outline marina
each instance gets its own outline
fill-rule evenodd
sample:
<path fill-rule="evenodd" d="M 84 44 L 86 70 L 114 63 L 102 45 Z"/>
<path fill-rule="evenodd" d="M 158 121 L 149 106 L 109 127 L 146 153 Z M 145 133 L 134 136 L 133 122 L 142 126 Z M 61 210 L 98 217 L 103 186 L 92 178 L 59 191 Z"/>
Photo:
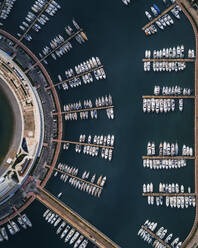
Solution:
<path fill-rule="evenodd" d="M 144 31 L 153 24 L 157 21 L 163 16 L 166 14 L 176 6 L 176 2 L 175 4 L 173 4 L 166 9 L 159 15 L 154 19 L 149 22 L 149 23 L 142 27 L 143 32 Z"/>
<path fill-rule="evenodd" d="M 27 236 L 19 234 L 15 235 L 17 240 L 10 238 L 7 248 L 21 245 L 21 238 L 27 241 L 31 240 L 30 247 L 45 246 L 92 248 L 96 245 L 100 247 L 148 247 L 148 243 L 141 240 L 137 234 L 139 227 L 143 228 L 142 236 L 157 247 L 161 244 L 167 247 L 180 247 L 190 231 L 194 220 L 196 208 L 186 206 L 182 211 L 176 207 L 165 207 L 165 197 L 196 197 L 194 174 L 197 153 L 194 132 L 196 126 L 194 108 L 197 96 L 194 87 L 194 62 L 196 65 L 196 57 L 174 58 L 156 58 L 152 61 L 148 58 L 142 61 L 146 49 L 152 51 L 166 47 L 171 47 L 181 43 L 195 52 L 194 35 L 190 23 L 180 10 L 181 21 L 174 21 L 174 25 L 167 26 L 167 30 L 151 36 L 145 36 L 141 29 L 146 21 L 145 11 L 154 6 L 155 2 L 150 0 L 143 5 L 141 0 L 128 2 L 111 0 L 104 5 L 103 1 L 95 3 L 89 1 L 86 8 L 84 2 L 61 3 L 61 9 L 53 10 L 53 18 L 43 10 L 44 6 L 36 13 L 38 7 L 34 6 L 30 3 L 26 3 L 21 8 L 22 18 L 13 25 L 15 20 L 13 11 L 8 15 L 12 23 L 5 25 L 10 34 L 17 34 L 19 25 L 23 25 L 26 33 L 28 27 L 22 21 L 32 26 L 26 34 L 31 36 L 17 36 L 33 53 L 39 56 L 30 62 L 25 70 L 28 77 L 40 66 L 49 73 L 49 83 L 45 85 L 45 92 L 50 98 L 55 99 L 56 108 L 45 116 L 46 121 L 51 115 L 53 120 L 49 130 L 52 134 L 48 140 L 43 143 L 42 152 L 50 148 L 53 152 L 48 152 L 41 168 L 43 175 L 47 172 L 47 176 L 41 183 L 39 190 L 40 194 L 30 195 L 28 199 L 37 199 L 26 211 L 33 223 L 33 227 L 38 227 L 33 233 L 29 232 Z M 65 23 L 72 23 L 74 17 L 90 39 L 81 46 L 75 41 L 70 52 L 61 54 L 60 49 L 63 43 L 55 47 L 55 42 L 59 42 L 57 38 L 65 37 Z M 155 186 L 161 182 L 181 185 L 192 188 L 192 193 L 158 192 L 156 188 L 153 192 L 142 192 L 142 185 L 150 180 Z M 170 62 L 185 63 L 184 69 L 175 71 L 175 63 L 168 74 L 166 68 L 159 73 L 152 71 L 145 72 L 141 62 Z M 162 237 L 163 231 L 156 234 L 147 224 L 140 226 L 146 218 L 154 219 L 173 233 L 177 233 L 169 243 L 168 237 Z M 88 221 L 99 230 L 103 231 L 101 235 L 93 230 L 87 233 L 81 221 L 73 225 L 66 212 L 71 213 L 70 208 Z M 180 149 L 178 155 L 167 147 L 166 154 L 159 154 L 158 147 L 161 141 L 172 144 L 178 143 Z M 81 72 L 82 67 L 76 67 L 87 62 L 96 53 L 102 64 Z M 142 110 L 143 99 L 155 101 L 155 106 L 153 115 L 144 114 Z M 164 205 L 159 208 L 156 204 L 148 204 L 144 199 L 149 196 L 164 196 Z M 96 106 L 95 100 L 110 95 L 113 99 L 113 103 L 108 105 Z M 155 17 L 160 18 L 175 8 L 176 4 L 169 2 L 171 9 L 165 9 L 163 0 L 156 4 L 162 12 L 162 16 Z M 35 23 L 41 27 L 33 27 L 32 22 L 28 22 L 28 9 L 38 18 Z M 163 100 L 163 113 L 156 118 L 157 101 L 151 99 Z M 169 100 L 175 100 L 175 111 L 165 115 L 164 109 L 168 108 Z M 151 148 L 151 154 L 143 156 L 149 141 L 155 143 L 155 153 Z M 93 197 L 91 193 L 94 187 L 103 190 L 101 197 Z M 113 158 L 111 164 L 104 162 L 106 148 L 106 157 L 109 161 L 109 151 L 113 151 Z M 115 146 L 107 143 L 108 135 L 115 137 L 116 141 Z M 104 188 L 96 182 L 100 177 L 107 178 Z M 39 80 L 35 81 L 38 92 L 43 90 Z M 155 86 L 160 86 L 160 93 L 150 93 Z M 83 183 L 90 186 L 87 190 L 87 194 L 82 193 L 83 189 Z M 48 238 L 44 241 L 40 234 L 41 228 Z M 47 221 L 41 216 L 45 213 L 50 215 Z M 92 83 L 89 72 L 94 80 L 98 84 Z M 101 17 L 106 25 L 101 25 Z M 107 109 L 111 109 L 109 114 L 110 119 L 107 114 Z M 182 237 L 171 245 L 177 237 Z M 19 7 L 19 0 L 14 4 Z M 42 105 L 47 105 L 42 98 Z M 37 15 L 42 12 L 41 19 Z M 170 13 L 171 19 L 176 18 Z M 181 204 L 183 198 L 178 198 Z M 2 36 L 7 33 L 1 31 Z M 51 161 L 51 154 L 55 155 Z M 182 148 L 185 143 L 186 149 Z M 180 88 L 175 89 L 178 84 Z"/>
<path fill-rule="evenodd" d="M 94 72 L 103 68 L 103 65 L 98 65 L 100 66 L 96 66 L 96 67 L 85 72 L 83 72 L 75 76 L 72 76 L 68 79 L 62 81 L 58 83 L 55 83 L 54 86 L 64 85 L 64 84 L 73 80 L 75 80 L 79 79 L 79 78 L 89 74 L 92 72 Z M 49 89 L 48 87 L 47 89 Z"/>

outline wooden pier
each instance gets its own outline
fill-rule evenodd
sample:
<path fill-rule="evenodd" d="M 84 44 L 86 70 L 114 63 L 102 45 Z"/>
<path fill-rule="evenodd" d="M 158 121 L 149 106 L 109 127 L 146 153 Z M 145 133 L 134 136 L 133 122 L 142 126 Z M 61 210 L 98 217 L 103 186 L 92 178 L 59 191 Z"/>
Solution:
<path fill-rule="evenodd" d="M 155 18 L 152 20 L 142 28 L 143 31 L 153 24 L 157 21 L 163 16 L 166 14 L 172 9 L 176 6 L 176 3 L 175 3 L 170 6 L 159 15 Z"/>
<path fill-rule="evenodd" d="M 79 177 L 75 176 L 71 174 L 56 168 L 53 169 L 53 170 L 63 174 L 65 174 L 70 177 L 74 178 L 82 182 L 98 188 L 101 189 L 103 189 L 103 187 L 99 185 L 92 183 L 89 181 L 87 181 Z M 45 167 L 50 168 L 50 166 L 46 165 L 45 166 Z"/>
<path fill-rule="evenodd" d="M 55 87 L 64 83 L 66 83 L 70 81 L 81 77 L 88 74 L 89 73 L 90 73 L 99 69 L 103 68 L 103 65 L 99 65 L 101 66 L 95 67 L 87 71 L 76 75 L 60 82 L 54 84 Z M 46 90 L 50 89 L 50 87 L 47 87 Z"/>
<path fill-rule="evenodd" d="M 157 193 L 153 193 L 149 192 L 151 193 L 147 192 L 149 193 L 142 193 L 142 196 L 148 197 L 149 196 L 165 196 L 163 197 L 167 196 L 171 197 L 172 196 L 181 196 L 186 197 L 191 196 L 195 197 L 193 196 L 197 196 L 197 194 L 195 193 L 170 193 L 166 192 L 162 193 L 162 192 Z"/>
<path fill-rule="evenodd" d="M 25 35 L 29 32 L 37 21 L 41 16 L 43 13 L 48 7 L 52 1 L 53 0 L 49 0 L 41 10 L 34 20 L 30 25 L 25 31 L 22 36 L 18 39 L 20 42 L 24 39 Z M 16 48 L 18 46 L 17 42 L 16 45 L 14 47 Z"/>
<path fill-rule="evenodd" d="M 89 146 L 101 148 L 113 149 L 112 150 L 115 148 L 112 146 L 103 145 L 93 144 L 78 142 L 64 140 L 60 140 L 54 139 L 51 141 L 59 143 L 67 143 L 76 145 Z"/>
<path fill-rule="evenodd" d="M 47 191 L 45 189 L 39 188 L 38 189 L 39 193 L 36 196 L 38 200 L 48 208 L 58 215 L 65 221 L 69 224 L 71 225 L 85 237 L 98 247 L 103 248 L 118 248 L 120 247 L 109 238 L 95 227 L 67 206 L 62 202 Z"/>
<path fill-rule="evenodd" d="M 193 58 L 185 58 L 187 59 L 183 58 L 154 58 L 156 59 L 152 58 L 143 58 L 142 61 L 145 62 L 195 62 L 195 59 Z"/>
<path fill-rule="evenodd" d="M 171 248 L 171 246 L 167 244 L 164 240 L 160 239 L 156 234 L 149 229 L 143 225 L 142 224 L 141 228 L 150 234 L 154 239 L 159 241 L 161 244 L 168 248 Z"/>
<path fill-rule="evenodd" d="M 109 106 L 98 107 L 90 108 L 86 108 L 77 110 L 73 110 L 62 112 L 61 113 L 61 114 L 65 114 L 76 113 L 90 111 L 99 110 L 103 110 L 111 108 L 115 108 L 114 107 L 113 105 L 109 105 Z M 53 115 L 57 115 L 57 113 L 53 113 Z"/>
<path fill-rule="evenodd" d="M 144 99 L 153 99 L 151 98 L 156 99 L 195 99 L 195 96 L 189 95 L 154 95 L 148 96 L 150 95 L 145 95 L 141 97 Z"/>
<path fill-rule="evenodd" d="M 197 158 L 193 156 L 142 156 L 143 161 L 145 159 L 161 160 L 164 159 L 185 159 L 194 160 Z"/>
<path fill-rule="evenodd" d="M 72 35 L 68 37 L 69 38 L 63 41 L 63 42 L 53 49 L 42 58 L 38 61 L 25 71 L 26 74 L 33 68 L 39 64 L 49 56 L 57 50 L 68 42 L 75 37 L 75 36 L 83 31 L 81 28 L 80 30 L 79 30 Z"/>

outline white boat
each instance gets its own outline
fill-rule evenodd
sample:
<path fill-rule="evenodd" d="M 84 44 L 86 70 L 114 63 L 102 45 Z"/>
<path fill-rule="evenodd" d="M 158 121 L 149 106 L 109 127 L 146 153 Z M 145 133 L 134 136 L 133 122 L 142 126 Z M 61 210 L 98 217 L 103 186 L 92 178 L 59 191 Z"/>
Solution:
<path fill-rule="evenodd" d="M 68 242 L 69 240 L 73 235 L 75 231 L 75 229 L 73 227 L 67 235 L 65 239 L 65 242 Z"/>
<path fill-rule="evenodd" d="M 66 235 L 70 228 L 70 226 L 68 224 L 65 229 L 62 233 L 60 237 L 61 239 Z"/>
<path fill-rule="evenodd" d="M 25 213 L 24 215 L 23 213 L 22 217 L 23 221 L 28 225 L 26 226 L 32 227 L 32 223 L 31 222 Z"/>
<path fill-rule="evenodd" d="M 70 244 L 74 243 L 79 236 L 81 234 L 78 232 L 76 232 L 71 239 L 69 243 Z"/>

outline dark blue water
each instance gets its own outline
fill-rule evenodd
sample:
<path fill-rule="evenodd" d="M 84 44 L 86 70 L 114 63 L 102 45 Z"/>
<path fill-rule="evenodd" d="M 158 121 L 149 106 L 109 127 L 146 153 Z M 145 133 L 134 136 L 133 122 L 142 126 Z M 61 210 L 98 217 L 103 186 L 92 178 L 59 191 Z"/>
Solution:
<path fill-rule="evenodd" d="M 78 167 L 80 171 L 86 170 L 98 175 L 102 174 L 107 176 L 107 183 L 100 200 L 73 188 L 68 184 L 62 183 L 58 178 L 52 177 L 47 185 L 47 189 L 55 195 L 62 191 L 63 195 L 61 200 L 93 224 L 122 247 L 129 248 L 134 247 L 143 248 L 149 246 L 137 237 L 137 232 L 139 227 L 147 218 L 156 222 L 184 240 L 191 229 L 195 213 L 193 209 L 176 209 L 148 206 L 146 200 L 142 196 L 142 183 L 153 182 L 157 192 L 157 185 L 161 182 L 170 183 L 175 182 L 194 188 L 194 162 L 188 162 L 188 166 L 179 170 L 154 171 L 143 168 L 141 158 L 146 152 L 146 145 L 149 140 L 153 140 L 157 143 L 164 140 L 171 142 L 179 141 L 180 147 L 183 143 L 194 146 L 194 110 L 193 101 L 189 100 L 184 101 L 184 109 L 182 113 L 177 112 L 164 115 L 146 115 L 142 113 L 142 95 L 152 94 L 154 85 L 178 85 L 194 88 L 194 69 L 193 64 L 188 64 L 185 72 L 171 73 L 144 73 L 142 59 L 146 49 L 159 49 L 184 44 L 186 50 L 195 48 L 194 34 L 190 24 L 183 14 L 181 21 L 175 21 L 175 25 L 163 32 L 151 37 L 146 37 L 140 28 L 147 22 L 144 12 L 155 1 L 147 0 L 137 0 L 127 8 L 120 0 L 81 1 L 74 0 L 72 1 L 59 1 L 63 7 L 57 16 L 52 18 L 39 34 L 33 34 L 34 42 L 25 43 L 36 55 L 56 34 L 64 32 L 64 26 L 70 23 L 74 16 L 84 29 L 89 39 L 87 43 L 81 46 L 76 44 L 69 54 L 55 62 L 50 57 L 47 69 L 53 80 L 57 82 L 57 74 L 63 74 L 64 70 L 71 67 L 93 56 L 99 56 L 107 73 L 107 80 L 96 82 L 89 86 L 84 85 L 80 88 L 72 89 L 67 92 L 59 91 L 60 100 L 62 104 L 72 103 L 80 99 L 95 98 L 111 92 L 115 108 L 115 120 L 109 121 L 101 111 L 98 120 L 64 122 L 64 139 L 78 140 L 80 133 L 96 135 L 112 133 L 116 136 L 113 161 L 109 163 L 99 158 L 94 158 L 81 154 L 76 154 L 73 148 L 68 151 L 61 152 L 59 161 L 67 163 L 72 166 Z M 26 247 L 28 242 L 29 247 L 41 246 L 50 247 L 65 247 L 64 243 L 60 241 L 52 227 L 44 222 L 42 215 L 45 208 L 36 202 L 26 211 L 34 223 L 31 231 L 24 231 L 11 238 L 5 247 Z M 16 10 L 12 12 L 5 25 L 7 31 L 15 35 L 18 30 L 17 26 L 23 20 L 31 2 L 23 1 L 17 1 Z M 162 9 L 161 0 L 158 4 Z"/>

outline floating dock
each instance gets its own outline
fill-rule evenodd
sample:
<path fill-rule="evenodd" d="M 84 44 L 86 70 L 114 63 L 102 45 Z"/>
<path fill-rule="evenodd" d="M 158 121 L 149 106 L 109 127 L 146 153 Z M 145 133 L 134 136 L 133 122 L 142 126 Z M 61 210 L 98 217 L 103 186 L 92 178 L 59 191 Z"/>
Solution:
<path fill-rule="evenodd" d="M 157 21 L 163 16 L 166 14 L 172 9 L 176 6 L 176 3 L 175 3 L 170 6 L 159 15 L 155 18 L 152 20 L 142 28 L 143 31 L 153 24 Z"/>
<path fill-rule="evenodd" d="M 69 111 L 61 112 L 61 114 L 65 114 L 76 113 L 90 111 L 99 110 L 103 110 L 111 108 L 114 108 L 114 106 L 112 105 L 108 106 L 98 107 L 90 108 L 86 108 L 77 110 L 73 110 Z M 57 115 L 57 113 L 53 113 L 53 115 Z"/>
<path fill-rule="evenodd" d="M 67 143 L 76 145 L 89 146 L 101 148 L 113 149 L 112 150 L 115 148 L 113 146 L 101 145 L 96 144 L 92 144 L 86 143 L 78 142 L 63 140 L 54 139 L 51 141 L 58 143 Z"/>
<path fill-rule="evenodd" d="M 103 187 L 99 185 L 92 183 L 89 181 L 87 181 L 79 177 L 75 176 L 71 174 L 56 168 L 53 169 L 53 170 L 63 174 L 65 174 L 70 177 L 74 178 L 82 182 L 98 188 L 103 189 Z M 46 165 L 45 166 L 45 167 L 50 168 L 50 166 Z"/>
<path fill-rule="evenodd" d="M 197 158 L 194 156 L 142 156 L 142 159 L 157 159 L 155 160 L 159 159 L 157 160 L 168 159 L 185 159 L 194 160 Z"/>
<path fill-rule="evenodd" d="M 98 66 L 87 71 L 76 75 L 60 82 L 54 84 L 55 87 L 64 83 L 66 83 L 70 81 L 81 77 L 87 74 L 97 70 L 103 68 L 103 65 L 99 65 L 101 66 Z M 50 89 L 50 87 L 47 87 L 46 90 Z"/>
<path fill-rule="evenodd" d="M 83 31 L 82 30 L 81 28 L 80 30 L 79 30 L 73 34 L 74 35 L 69 36 L 69 38 L 63 41 L 63 42 L 53 49 L 51 51 L 38 61 L 36 62 L 29 68 L 25 71 L 26 74 L 33 68 L 39 64 L 44 60 L 58 49 L 61 47 L 76 36 L 78 34 Z"/>
<path fill-rule="evenodd" d="M 183 58 L 154 58 L 156 59 L 152 58 L 143 58 L 142 61 L 145 62 L 195 62 L 195 59 L 193 58 L 185 58 L 187 59 Z"/>
<path fill-rule="evenodd" d="M 168 192 L 161 193 L 163 192 L 155 193 L 151 193 L 147 192 L 149 193 L 142 193 L 142 195 L 147 197 L 148 196 L 170 196 L 168 197 L 175 196 L 181 196 L 185 197 L 194 196 L 192 197 L 196 196 L 196 193 L 166 193 Z"/>

